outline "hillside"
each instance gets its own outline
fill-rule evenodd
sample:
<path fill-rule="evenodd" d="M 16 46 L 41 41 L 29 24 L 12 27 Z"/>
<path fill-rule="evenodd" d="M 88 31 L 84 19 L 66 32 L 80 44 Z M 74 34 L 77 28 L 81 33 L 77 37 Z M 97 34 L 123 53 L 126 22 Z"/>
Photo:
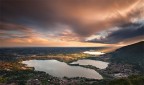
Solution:
<path fill-rule="evenodd" d="M 116 51 L 112 53 L 112 56 L 110 60 L 112 63 L 116 63 L 127 64 L 134 65 L 135 69 L 140 70 L 142 72 L 144 72 L 144 41 L 143 41 L 130 45 L 126 46 L 116 50 Z"/>

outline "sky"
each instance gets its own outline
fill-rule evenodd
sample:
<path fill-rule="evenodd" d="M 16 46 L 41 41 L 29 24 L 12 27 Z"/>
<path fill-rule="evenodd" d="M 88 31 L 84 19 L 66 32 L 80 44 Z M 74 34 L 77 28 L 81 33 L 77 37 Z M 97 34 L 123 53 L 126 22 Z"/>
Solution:
<path fill-rule="evenodd" d="M 144 40 L 144 0 L 0 0 L 0 47 L 116 47 L 123 46 Z"/>

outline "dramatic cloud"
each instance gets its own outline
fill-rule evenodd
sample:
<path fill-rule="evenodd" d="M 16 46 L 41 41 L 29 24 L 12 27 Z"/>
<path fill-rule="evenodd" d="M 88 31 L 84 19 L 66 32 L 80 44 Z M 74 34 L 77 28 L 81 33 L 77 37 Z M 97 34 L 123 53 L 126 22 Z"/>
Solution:
<path fill-rule="evenodd" d="M 142 37 L 143 36 L 144 37 L 144 23 L 142 24 L 143 23 L 138 23 L 132 24 L 133 23 L 129 24 L 119 27 L 119 29 L 115 31 L 110 32 L 106 37 L 101 37 L 89 40 L 87 41 L 92 42 L 107 43 L 112 43 L 110 44 L 115 43 L 116 43 L 129 39 L 141 36 Z"/>
<path fill-rule="evenodd" d="M 79 39 L 80 38 L 75 35 L 77 34 L 75 34 L 70 30 L 66 29 L 62 32 L 56 32 L 56 34 L 52 33 L 46 34 L 45 33 L 34 30 L 33 29 L 35 28 L 31 28 L 26 26 L 16 24 L 8 23 L 0 23 L 1 26 L 0 31 L 0 47 L 12 47 L 19 46 L 21 47 L 26 46 L 30 47 L 37 46 L 43 47 L 47 46 L 51 47 L 58 46 L 56 47 L 62 46 L 66 46 L 66 47 L 70 46 L 85 47 L 89 47 L 93 46 L 98 47 L 102 47 L 109 46 L 109 45 L 97 43 L 98 44 L 90 43 L 77 42 Z"/>
<path fill-rule="evenodd" d="M 25 40 L 23 41 L 26 45 L 26 40 L 31 41 L 35 39 L 39 38 L 37 42 L 40 40 L 46 40 L 46 42 L 54 41 L 61 42 L 61 41 L 68 42 L 80 42 L 87 43 L 83 41 L 87 39 L 91 36 L 95 37 L 95 34 L 100 33 L 101 35 L 98 34 L 96 37 L 99 38 L 106 35 L 103 31 L 110 30 L 115 27 L 119 27 L 124 24 L 133 23 L 140 21 L 140 19 L 144 20 L 144 1 L 142 0 L 0 0 L 0 39 L 13 39 Z M 125 39 L 135 37 L 138 35 L 136 34 L 131 37 L 123 38 L 121 38 L 118 40 L 113 41 L 112 43 L 120 42 Z M 133 27 L 132 29 L 120 29 L 125 31 L 130 30 L 135 31 L 137 30 Z M 109 42 L 109 39 L 107 42 L 103 42 L 104 40 L 100 42 L 105 43 Z M 111 33 L 112 37 L 117 36 L 117 35 L 112 35 Z M 110 34 L 109 37 L 111 38 Z"/>
<path fill-rule="evenodd" d="M 8 38 L 6 39 L 11 38 L 28 38 L 34 36 L 32 37 L 36 36 L 36 34 L 32 29 L 25 26 L 15 24 L 9 23 L 4 23 L 0 22 L 0 36 L 1 34 L 0 38 Z"/>

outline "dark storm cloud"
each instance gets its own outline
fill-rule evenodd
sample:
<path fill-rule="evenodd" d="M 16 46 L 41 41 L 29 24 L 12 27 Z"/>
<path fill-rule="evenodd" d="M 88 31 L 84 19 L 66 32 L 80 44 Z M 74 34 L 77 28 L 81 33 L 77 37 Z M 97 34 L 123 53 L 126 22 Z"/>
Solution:
<path fill-rule="evenodd" d="M 0 0 L 0 8 L 1 12 L 0 17 L 1 15 L 0 20 L 4 22 L 11 22 L 26 25 L 34 26 L 38 27 L 35 29 L 41 29 L 49 31 L 50 30 L 58 30 L 56 29 L 58 28 L 54 29 L 56 24 L 58 23 L 62 24 L 66 25 L 65 24 L 70 26 L 72 30 L 80 36 L 88 36 L 98 31 L 103 30 L 112 26 L 119 25 L 124 23 L 128 23 L 129 21 L 126 15 L 126 17 L 121 16 L 121 13 L 119 16 L 119 13 L 117 14 L 116 10 L 121 11 L 125 10 L 125 9 L 129 10 L 130 6 L 136 3 L 141 0 L 138 0 L 92 0 Z M 109 15 L 110 15 L 111 12 L 114 12 L 114 16 L 113 16 L 109 18 L 105 18 L 102 20 L 100 19 Z M 96 16 L 96 19 L 92 18 Z M 115 13 L 116 11 L 116 15 Z"/>
<path fill-rule="evenodd" d="M 124 25 L 120 27 L 119 28 L 121 29 L 112 32 L 107 36 L 104 38 L 90 40 L 89 42 L 94 42 L 97 43 L 95 42 L 104 43 L 110 43 L 108 44 L 117 43 L 123 41 L 127 39 L 133 38 L 141 36 L 144 36 L 144 24 L 136 23 L 132 23 Z"/>
<path fill-rule="evenodd" d="M 53 11 L 48 8 L 50 7 L 44 7 L 48 5 L 44 5 L 44 2 L 40 0 L 0 0 L 1 4 L 0 2 L 1 13 L 0 17 L 1 21 L 12 22 L 23 24 L 27 24 L 38 25 L 36 24 L 42 25 L 47 24 L 51 24 L 51 22 L 55 21 L 55 18 L 57 18 L 52 16 L 55 16 L 53 12 L 51 12 Z"/>

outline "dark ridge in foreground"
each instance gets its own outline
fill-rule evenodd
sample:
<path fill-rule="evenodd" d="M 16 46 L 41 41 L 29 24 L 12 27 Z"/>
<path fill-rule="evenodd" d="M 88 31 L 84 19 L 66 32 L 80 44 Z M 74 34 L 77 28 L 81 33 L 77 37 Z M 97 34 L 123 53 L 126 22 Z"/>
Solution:
<path fill-rule="evenodd" d="M 115 63 L 128 64 L 136 66 L 135 67 L 135 69 L 140 70 L 143 74 L 144 72 L 144 41 L 143 41 L 130 45 L 126 46 L 116 50 L 116 51 L 112 53 L 112 57 L 110 59 L 111 62 Z"/>

